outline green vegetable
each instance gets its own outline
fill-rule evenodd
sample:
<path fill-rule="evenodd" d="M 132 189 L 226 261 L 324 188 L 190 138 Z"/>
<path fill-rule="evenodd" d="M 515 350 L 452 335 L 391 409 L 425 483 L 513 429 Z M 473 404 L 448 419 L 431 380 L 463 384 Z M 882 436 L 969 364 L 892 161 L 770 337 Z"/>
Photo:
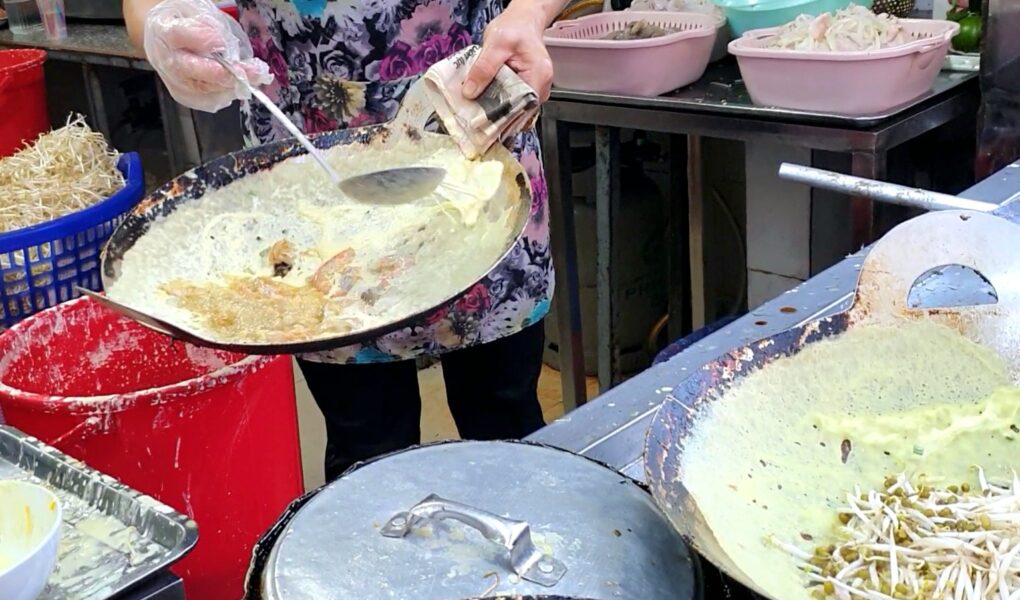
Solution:
<path fill-rule="evenodd" d="M 979 51 L 982 33 L 982 20 L 981 16 L 973 13 L 969 13 L 959 21 L 960 27 L 960 31 L 952 40 L 952 46 L 956 51 L 970 53 Z"/>

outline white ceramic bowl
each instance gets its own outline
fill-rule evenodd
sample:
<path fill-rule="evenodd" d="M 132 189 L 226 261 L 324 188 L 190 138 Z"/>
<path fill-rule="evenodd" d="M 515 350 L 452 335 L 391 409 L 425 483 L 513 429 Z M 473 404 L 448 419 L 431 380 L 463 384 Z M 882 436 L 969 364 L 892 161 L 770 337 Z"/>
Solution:
<path fill-rule="evenodd" d="M 55 495 L 43 487 L 31 483 L 14 481 L 0 481 L 0 597 L 4 600 L 35 600 L 40 595 L 56 564 L 62 518 L 61 507 Z"/>

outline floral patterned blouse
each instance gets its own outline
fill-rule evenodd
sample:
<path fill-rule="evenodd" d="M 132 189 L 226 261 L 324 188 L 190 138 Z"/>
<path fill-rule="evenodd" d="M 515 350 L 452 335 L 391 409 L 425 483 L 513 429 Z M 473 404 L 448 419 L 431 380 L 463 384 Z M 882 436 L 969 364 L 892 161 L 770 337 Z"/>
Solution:
<path fill-rule="evenodd" d="M 307 133 L 381 123 L 393 118 L 407 89 L 430 65 L 473 43 L 480 43 L 485 26 L 502 11 L 502 0 L 239 0 L 240 20 L 252 42 L 255 56 L 267 62 L 276 81 L 264 91 Z M 519 136 L 511 148 L 529 174 L 533 192 L 531 218 L 522 238 L 503 262 L 466 294 L 413 325 L 368 343 L 301 357 L 313 361 L 343 363 L 384 362 L 433 355 L 499 339 L 540 321 L 548 312 L 553 291 L 553 271 L 549 248 L 548 199 L 537 136 L 531 132 Z M 246 145 L 256 145 L 289 136 L 258 103 L 241 106 Z"/>

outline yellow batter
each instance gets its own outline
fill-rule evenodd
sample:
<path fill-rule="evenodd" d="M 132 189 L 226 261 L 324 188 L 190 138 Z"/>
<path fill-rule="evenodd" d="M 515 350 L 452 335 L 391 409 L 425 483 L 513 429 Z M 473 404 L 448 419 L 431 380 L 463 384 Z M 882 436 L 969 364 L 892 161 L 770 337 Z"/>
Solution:
<path fill-rule="evenodd" d="M 892 326 L 866 326 L 813 345 L 738 382 L 723 398 L 713 403 L 693 433 L 684 454 L 684 481 L 692 497 L 688 508 L 699 548 L 716 562 L 736 565 L 742 582 L 773 598 L 785 600 L 807 600 L 806 579 L 789 555 L 766 540 L 777 539 L 810 550 L 832 538 L 836 509 L 856 484 L 866 489 L 881 487 L 887 474 L 903 471 L 925 473 L 934 481 L 975 480 L 971 465 L 981 464 L 991 478 L 1007 477 L 1018 461 L 1020 392 L 1010 387 L 1005 363 L 995 353 L 936 323 L 905 322 Z"/>

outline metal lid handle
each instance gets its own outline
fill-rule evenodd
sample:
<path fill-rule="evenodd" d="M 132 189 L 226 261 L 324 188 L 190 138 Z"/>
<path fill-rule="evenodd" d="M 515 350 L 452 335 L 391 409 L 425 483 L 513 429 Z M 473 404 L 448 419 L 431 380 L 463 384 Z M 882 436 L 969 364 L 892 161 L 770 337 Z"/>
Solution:
<path fill-rule="evenodd" d="M 505 518 L 459 502 L 447 500 L 433 494 L 407 511 L 394 516 L 381 528 L 382 535 L 393 538 L 403 538 L 415 529 L 423 527 L 433 521 L 453 519 L 477 530 L 488 540 L 499 543 L 509 551 L 510 565 L 513 571 L 523 579 L 549 588 L 560 581 L 568 569 L 564 564 L 551 556 L 545 555 L 534 546 L 530 533 L 530 526 L 526 522 Z"/>

